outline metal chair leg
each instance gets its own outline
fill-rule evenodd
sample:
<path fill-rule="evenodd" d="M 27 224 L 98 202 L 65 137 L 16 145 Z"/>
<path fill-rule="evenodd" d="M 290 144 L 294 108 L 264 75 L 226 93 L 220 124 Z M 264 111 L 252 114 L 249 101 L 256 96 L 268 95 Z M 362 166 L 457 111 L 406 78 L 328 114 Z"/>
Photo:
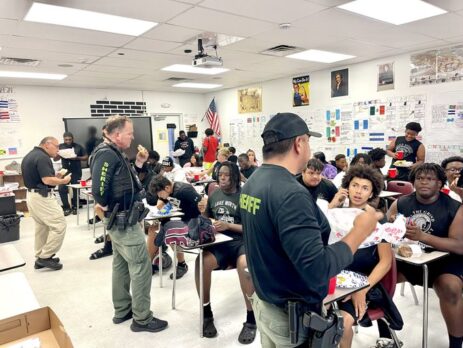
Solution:
<path fill-rule="evenodd" d="M 402 283 L 401 284 L 400 295 L 403 296 L 404 296 L 405 284 L 405 282 L 404 282 Z"/>
<path fill-rule="evenodd" d="M 409 283 L 412 295 L 414 299 L 415 305 L 419 305 L 419 301 L 416 294 L 414 286 L 410 283 Z"/>

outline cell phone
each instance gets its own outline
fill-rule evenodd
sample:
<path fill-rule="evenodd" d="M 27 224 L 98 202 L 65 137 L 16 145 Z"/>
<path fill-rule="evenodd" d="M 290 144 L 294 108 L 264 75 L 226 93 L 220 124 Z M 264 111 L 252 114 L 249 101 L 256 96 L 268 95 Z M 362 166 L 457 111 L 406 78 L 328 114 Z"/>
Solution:
<path fill-rule="evenodd" d="M 459 187 L 463 187 L 463 168 L 460 172 L 460 174 L 459 178 L 457 182 L 457 186 Z"/>

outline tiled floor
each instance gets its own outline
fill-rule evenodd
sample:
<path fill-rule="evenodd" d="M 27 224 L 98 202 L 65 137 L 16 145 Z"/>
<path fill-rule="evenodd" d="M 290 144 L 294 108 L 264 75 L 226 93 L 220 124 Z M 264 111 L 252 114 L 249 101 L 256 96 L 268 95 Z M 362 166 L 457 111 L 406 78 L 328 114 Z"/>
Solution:
<path fill-rule="evenodd" d="M 213 272 L 212 305 L 219 335 L 213 339 L 199 338 L 198 302 L 194 285 L 194 256 L 186 255 L 190 270 L 177 284 L 177 310 L 171 310 L 171 281 L 168 277 L 169 271 L 164 274 L 164 288 L 159 288 L 159 279 L 157 275 L 153 277 L 152 290 L 152 308 L 156 316 L 169 321 L 169 329 L 159 333 L 134 333 L 130 331 L 130 321 L 119 325 L 114 325 L 111 320 L 113 313 L 111 299 L 111 257 L 90 261 L 87 257 L 101 245 L 94 244 L 91 231 L 84 225 L 76 226 L 75 215 L 67 216 L 68 228 L 63 247 L 59 255 L 64 265 L 63 271 L 34 270 L 33 244 L 34 226 L 32 218 L 24 218 L 21 223 L 21 239 L 14 244 L 26 261 L 26 266 L 15 271 L 24 272 L 41 306 L 51 306 L 62 320 L 76 348 L 153 347 L 241 347 L 237 340 L 238 335 L 245 319 L 245 309 L 236 272 L 233 270 Z M 420 287 L 415 288 L 421 301 L 419 306 L 413 305 L 413 299 L 407 286 L 405 297 L 396 294 L 395 299 L 404 318 L 405 326 L 398 334 L 405 347 L 421 348 L 422 309 L 421 304 L 422 291 Z M 447 334 L 434 291 L 430 291 L 429 320 L 429 348 L 447 347 Z M 376 328 L 360 328 L 359 333 L 355 335 L 353 347 L 370 347 L 376 343 Z M 260 347 L 258 336 L 255 342 L 248 347 Z M 81 216 L 81 223 L 85 221 L 85 210 Z M 101 226 L 97 231 L 102 232 Z"/>

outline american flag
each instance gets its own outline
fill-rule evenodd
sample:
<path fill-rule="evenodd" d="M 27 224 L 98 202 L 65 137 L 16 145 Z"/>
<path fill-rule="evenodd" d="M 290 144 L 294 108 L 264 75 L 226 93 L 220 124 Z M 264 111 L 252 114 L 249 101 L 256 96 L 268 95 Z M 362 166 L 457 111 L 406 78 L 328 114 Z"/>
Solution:
<path fill-rule="evenodd" d="M 219 116 L 217 112 L 215 101 L 215 99 L 212 99 L 212 100 L 205 115 L 213 131 L 219 136 L 221 135 L 220 130 L 220 121 Z"/>

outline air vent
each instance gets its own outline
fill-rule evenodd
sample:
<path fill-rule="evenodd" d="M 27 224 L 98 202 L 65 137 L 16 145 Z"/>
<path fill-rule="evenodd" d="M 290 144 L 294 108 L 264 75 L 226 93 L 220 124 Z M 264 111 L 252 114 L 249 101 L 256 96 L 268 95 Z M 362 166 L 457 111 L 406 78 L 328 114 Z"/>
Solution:
<path fill-rule="evenodd" d="M 270 48 L 266 50 L 260 52 L 260 54 L 276 56 L 282 57 L 291 54 L 299 52 L 302 52 L 304 49 L 295 46 L 287 45 L 279 45 Z"/>
<path fill-rule="evenodd" d="M 175 82 L 184 81 L 190 81 L 193 79 L 178 77 L 171 77 L 165 80 L 166 81 L 171 81 Z"/>
<path fill-rule="evenodd" d="M 25 66 L 34 66 L 34 67 L 39 65 L 41 61 L 33 59 L 20 58 L 10 57 L 1 57 L 0 60 L 0 64 L 3 65 Z"/>

